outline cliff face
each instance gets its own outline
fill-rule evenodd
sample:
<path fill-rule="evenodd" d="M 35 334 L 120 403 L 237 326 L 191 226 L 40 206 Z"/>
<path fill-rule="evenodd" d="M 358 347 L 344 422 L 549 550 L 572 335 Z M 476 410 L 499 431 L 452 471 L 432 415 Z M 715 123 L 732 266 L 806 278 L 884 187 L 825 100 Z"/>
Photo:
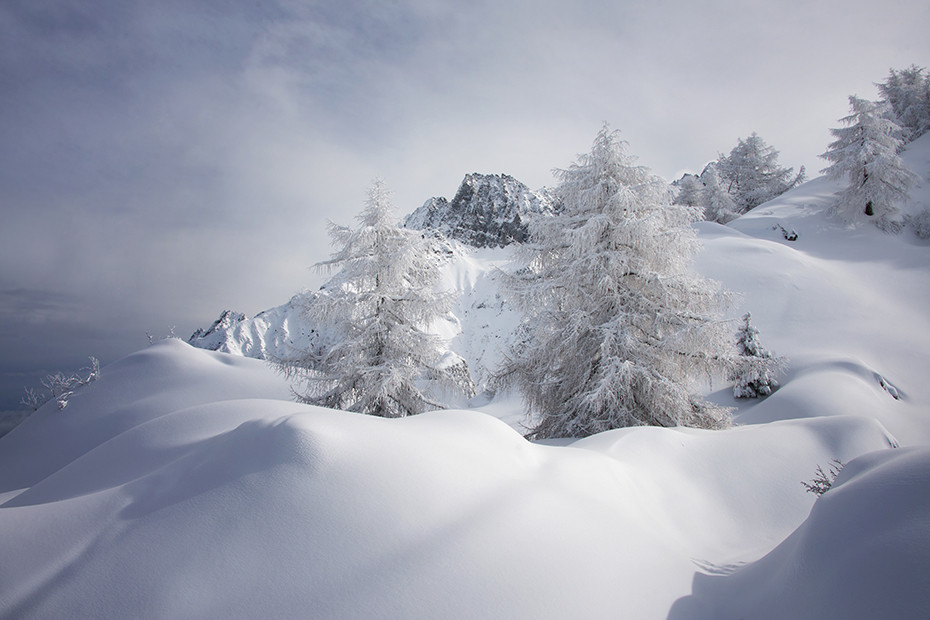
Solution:
<path fill-rule="evenodd" d="M 485 175 L 474 173 L 465 176 L 454 198 L 450 201 L 443 197 L 431 198 L 404 219 L 404 227 L 418 230 L 429 229 L 437 230 L 447 237 L 474 247 L 500 247 L 525 241 L 528 235 L 527 223 L 533 216 L 551 214 L 554 210 L 554 200 L 544 192 L 535 192 L 509 175 Z"/>

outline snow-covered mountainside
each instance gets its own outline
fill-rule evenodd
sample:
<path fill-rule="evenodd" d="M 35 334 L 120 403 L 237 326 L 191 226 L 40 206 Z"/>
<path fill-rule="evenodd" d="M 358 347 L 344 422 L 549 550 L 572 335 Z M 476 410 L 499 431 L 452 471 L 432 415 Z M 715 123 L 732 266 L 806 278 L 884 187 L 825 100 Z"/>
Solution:
<path fill-rule="evenodd" d="M 0 618 L 116 617 L 445 618 L 607 618 L 705 620 L 746 618 L 815 620 L 924 619 L 930 606 L 930 395 L 930 241 L 912 234 L 889 235 L 868 224 L 851 230 L 826 214 L 838 184 L 817 178 L 725 225 L 702 223 L 696 268 L 738 294 L 731 317 L 750 311 L 764 346 L 790 360 L 781 388 L 764 400 L 734 401 L 726 384 L 708 398 L 735 407 L 736 427 L 721 431 L 649 427 L 624 428 L 557 445 L 528 442 L 517 431 L 523 407 L 506 393 L 473 409 L 437 411 L 399 419 L 383 419 L 294 403 L 285 379 L 259 360 L 163 341 L 101 369 L 99 378 L 75 391 L 66 410 L 46 404 L 0 441 Z M 470 300 L 436 329 L 476 367 L 493 367 L 497 340 L 517 319 L 499 300 L 496 266 L 509 261 L 509 249 L 455 247 L 443 284 Z M 206 337 L 236 344 L 242 354 L 305 337 L 293 323 L 299 303 L 259 314 L 266 326 L 230 315 Z M 923 178 L 905 209 L 913 217 L 930 206 L 930 134 L 911 145 L 904 159 Z M 817 498 L 802 486 L 835 459 L 846 464 L 827 492 Z"/>
<path fill-rule="evenodd" d="M 533 192 L 511 176 L 470 174 L 464 179 L 454 199 L 434 198 L 405 218 L 405 226 L 415 229 L 430 229 L 441 233 L 439 253 L 444 257 L 443 277 L 438 289 L 457 293 L 454 308 L 444 321 L 430 326 L 430 330 L 442 336 L 449 344 L 449 349 L 465 360 L 479 393 L 485 389 L 491 373 L 496 367 L 507 338 L 519 320 L 501 296 L 497 282 L 501 268 L 512 260 L 512 244 L 526 239 L 526 223 L 530 217 L 551 214 L 552 199 L 543 192 Z M 314 292 L 297 294 L 283 305 L 264 311 L 252 318 L 226 309 L 208 329 L 198 329 L 187 341 L 195 347 L 261 359 L 285 359 L 295 352 L 316 346 L 323 335 L 304 317 L 306 305 L 314 303 Z"/>
<path fill-rule="evenodd" d="M 545 190 L 532 191 L 522 183 L 508 175 L 488 175 L 473 173 L 465 176 L 454 198 L 450 201 L 443 197 L 433 197 L 404 219 L 404 227 L 419 230 L 432 229 L 443 233 L 447 238 L 454 239 L 472 247 L 503 247 L 512 243 L 525 241 L 527 237 L 527 223 L 533 216 L 549 214 L 555 209 L 553 197 Z"/>
<path fill-rule="evenodd" d="M 490 374 L 497 366 L 503 346 L 520 319 L 503 299 L 498 286 L 500 269 L 513 260 L 510 248 L 472 248 L 457 242 L 445 240 L 443 244 L 443 276 L 437 288 L 442 291 L 454 291 L 457 295 L 452 311 L 441 321 L 429 326 L 430 331 L 439 335 L 446 341 L 449 350 L 464 360 L 479 393 L 486 389 Z M 305 317 L 307 305 L 314 303 L 315 292 L 306 292 L 294 296 L 286 303 L 262 312 L 250 319 L 239 313 L 224 311 L 211 327 L 194 333 L 188 342 L 196 347 L 259 359 L 286 359 L 298 351 L 315 348 L 327 337 Z"/>
<path fill-rule="evenodd" d="M 284 304 L 264 311 L 249 319 L 244 314 L 228 310 L 223 311 L 218 319 L 206 330 L 198 329 L 187 341 L 195 347 L 258 359 L 272 359 L 278 357 L 284 357 L 290 348 L 306 348 L 314 346 L 315 332 L 303 317 L 303 311 L 306 295 L 300 293 Z"/>

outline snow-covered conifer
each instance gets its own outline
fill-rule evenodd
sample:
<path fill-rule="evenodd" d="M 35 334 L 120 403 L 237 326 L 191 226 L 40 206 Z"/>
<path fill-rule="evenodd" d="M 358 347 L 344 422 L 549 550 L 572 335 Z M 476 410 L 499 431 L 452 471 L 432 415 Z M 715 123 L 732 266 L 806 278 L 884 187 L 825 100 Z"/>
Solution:
<path fill-rule="evenodd" d="M 308 319 L 331 330 L 331 342 L 320 351 L 306 351 L 292 358 L 278 361 L 278 365 L 287 375 L 301 380 L 308 389 L 297 397 L 303 402 L 386 417 L 401 417 L 439 406 L 430 392 L 434 387 L 453 388 L 471 395 L 471 381 L 460 357 L 453 366 L 443 354 L 440 340 L 423 329 L 449 311 L 451 295 L 435 292 L 441 265 L 438 255 L 422 232 L 402 229 L 392 217 L 388 191 L 379 179 L 371 188 L 366 206 L 358 217 L 359 228 L 352 228 L 330 224 L 330 235 L 338 249 L 329 260 L 317 265 L 323 268 L 341 268 L 339 274 L 313 298 L 307 307 Z"/>
<path fill-rule="evenodd" d="M 757 398 L 769 395 L 778 388 L 777 376 L 784 366 L 784 358 L 777 357 L 765 349 L 758 340 L 759 332 L 751 323 L 751 314 L 747 313 L 743 318 L 743 322 L 737 333 L 737 341 L 738 355 L 733 362 L 733 366 L 729 379 L 735 381 L 732 394 L 737 398 Z"/>
<path fill-rule="evenodd" d="M 912 229 L 917 236 L 922 239 L 930 239 L 930 209 L 924 209 L 918 213 L 907 218 L 907 226 Z"/>
<path fill-rule="evenodd" d="M 531 224 L 531 244 L 525 246 L 527 265 L 510 279 L 510 293 L 526 317 L 499 376 L 501 383 L 519 387 L 530 410 L 539 415 L 529 435 L 534 438 L 582 436 L 629 425 L 688 426 L 719 429 L 729 424 L 728 412 L 694 397 L 689 389 L 696 374 L 719 371 L 729 346 L 717 318 L 722 297 L 715 285 L 689 270 L 697 240 L 691 224 L 700 218 L 699 209 L 672 204 L 669 186 L 625 154 L 625 143 L 606 126 L 597 135 L 590 153 L 582 155 L 569 169 L 555 171 L 562 182 L 557 190 L 563 205 L 562 211 L 550 218 L 536 218 Z"/>
<path fill-rule="evenodd" d="M 685 205 L 691 207 L 698 206 L 701 202 L 701 194 L 704 187 L 701 180 L 697 175 L 691 174 L 685 174 L 677 183 L 678 189 L 678 193 L 675 199 L 675 204 Z"/>
<path fill-rule="evenodd" d="M 821 157 L 833 163 L 822 171 L 832 179 L 845 180 L 849 183 L 839 194 L 833 210 L 851 225 L 871 218 L 882 230 L 897 231 L 901 229 L 901 217 L 898 203 L 906 199 L 916 177 L 905 165 L 897 153 L 901 144 L 900 129 L 883 111 L 884 106 L 850 95 L 851 114 L 840 120 L 847 126 L 830 131 L 836 139 Z"/>
<path fill-rule="evenodd" d="M 930 130 L 930 76 L 925 76 L 923 68 L 913 65 L 907 69 L 897 70 L 891 69 L 888 77 L 884 82 L 876 84 L 884 101 L 888 104 L 891 117 L 902 129 L 902 138 L 906 141 L 911 141 Z"/>
<path fill-rule="evenodd" d="M 714 221 L 725 224 L 739 216 L 737 208 L 730 195 L 721 185 L 717 171 L 715 166 L 708 166 L 702 175 L 703 186 L 701 191 L 699 204 L 704 210 L 704 219 L 708 221 Z"/>
<path fill-rule="evenodd" d="M 721 154 L 716 165 L 721 183 L 733 199 L 739 214 L 744 213 L 759 205 L 772 199 L 802 183 L 806 177 L 803 165 L 795 176 L 792 168 L 783 168 L 778 163 L 778 151 L 764 142 L 754 131 L 747 139 L 738 139 L 738 144 L 726 155 Z"/>

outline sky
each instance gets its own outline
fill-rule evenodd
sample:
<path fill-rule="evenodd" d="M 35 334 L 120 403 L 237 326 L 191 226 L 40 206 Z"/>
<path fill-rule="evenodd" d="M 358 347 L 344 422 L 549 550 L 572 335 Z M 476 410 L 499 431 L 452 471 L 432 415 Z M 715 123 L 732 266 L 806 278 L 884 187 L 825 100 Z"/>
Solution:
<path fill-rule="evenodd" d="M 452 197 L 466 172 L 507 173 L 535 188 L 553 184 L 552 169 L 569 167 L 605 122 L 620 130 L 641 164 L 669 180 L 702 167 L 754 131 L 781 153 L 780 163 L 817 174 L 833 128 L 847 112 L 850 93 L 871 99 L 890 68 L 930 65 L 930 6 L 923 0 L 844 0 L 760 2 L 477 0 L 466 4 L 435 0 L 266 0 L 137 1 L 4 0 L 0 10 L 0 410 L 16 409 L 24 388 L 52 371 L 76 369 L 94 355 L 105 364 L 172 333 L 185 338 L 228 308 L 253 315 L 323 281 L 311 267 L 330 255 L 326 220 L 352 225 L 374 177 L 385 179 L 400 217 L 434 196 Z"/>

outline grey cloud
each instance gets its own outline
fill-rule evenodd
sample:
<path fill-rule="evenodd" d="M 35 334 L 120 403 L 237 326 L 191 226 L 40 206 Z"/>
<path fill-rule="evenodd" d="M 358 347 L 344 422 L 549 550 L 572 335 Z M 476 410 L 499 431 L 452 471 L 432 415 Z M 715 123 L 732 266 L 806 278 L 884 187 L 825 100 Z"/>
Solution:
<path fill-rule="evenodd" d="M 0 290 L 0 322 L 15 320 L 22 320 L 30 324 L 39 326 L 51 322 L 64 322 L 74 315 L 77 304 L 75 299 L 56 291 L 19 288 L 17 289 Z"/>

